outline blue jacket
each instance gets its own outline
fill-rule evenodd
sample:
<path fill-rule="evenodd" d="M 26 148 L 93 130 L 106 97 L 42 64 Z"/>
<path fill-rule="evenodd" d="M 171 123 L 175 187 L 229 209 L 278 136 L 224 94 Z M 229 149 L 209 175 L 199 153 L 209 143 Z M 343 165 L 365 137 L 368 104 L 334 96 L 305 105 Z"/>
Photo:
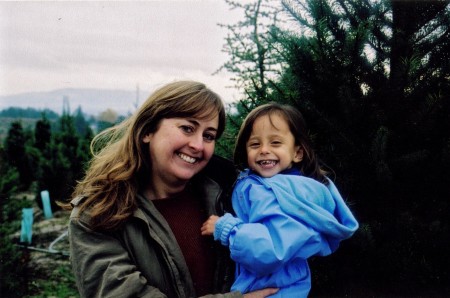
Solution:
<path fill-rule="evenodd" d="M 313 179 L 301 176 L 300 172 L 276 175 L 270 178 L 263 178 L 248 170 L 240 174 L 233 192 L 232 201 L 237 217 L 227 214 L 219 219 L 216 224 L 214 237 L 230 249 L 232 259 L 237 263 L 236 276 L 232 289 L 245 293 L 255 290 L 270 287 L 280 287 L 277 297 L 307 297 L 311 286 L 311 278 L 307 259 L 312 256 L 327 256 L 338 248 L 340 241 L 351 237 L 358 227 L 358 223 L 345 203 L 339 192 L 331 180 L 327 186 Z"/>

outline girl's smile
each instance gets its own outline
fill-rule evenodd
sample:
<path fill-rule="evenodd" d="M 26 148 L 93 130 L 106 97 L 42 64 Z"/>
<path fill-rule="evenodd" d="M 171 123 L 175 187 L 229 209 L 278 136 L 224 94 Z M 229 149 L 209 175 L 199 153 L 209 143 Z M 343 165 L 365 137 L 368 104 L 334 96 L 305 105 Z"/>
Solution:
<path fill-rule="evenodd" d="M 274 113 L 275 114 L 261 116 L 255 120 L 250 136 L 246 144 L 247 154 L 247 160 L 249 167 L 263 177 L 271 177 L 286 169 L 290 168 L 293 164 L 301 161 L 303 157 L 303 151 L 300 146 L 296 145 L 294 137 L 286 121 L 281 115 Z"/>

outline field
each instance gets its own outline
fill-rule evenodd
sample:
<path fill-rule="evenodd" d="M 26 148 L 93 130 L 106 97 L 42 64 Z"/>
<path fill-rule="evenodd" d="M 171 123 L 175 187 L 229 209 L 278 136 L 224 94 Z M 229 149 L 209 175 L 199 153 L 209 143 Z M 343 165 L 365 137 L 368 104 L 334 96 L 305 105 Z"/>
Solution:
<path fill-rule="evenodd" d="M 69 244 L 66 232 L 69 212 L 60 210 L 53 212 L 53 217 L 49 219 L 45 218 L 42 210 L 34 202 L 34 216 L 32 242 L 29 246 L 17 245 L 24 250 L 24 257 L 27 261 L 27 267 L 25 275 L 26 298 L 73 297 L 79 297 L 71 270 L 69 258 L 68 254 Z M 19 243 L 20 235 L 19 231 L 11 236 L 11 240 L 15 243 Z M 34 201 L 31 194 L 19 194 L 20 198 L 26 197 L 30 202 Z"/>

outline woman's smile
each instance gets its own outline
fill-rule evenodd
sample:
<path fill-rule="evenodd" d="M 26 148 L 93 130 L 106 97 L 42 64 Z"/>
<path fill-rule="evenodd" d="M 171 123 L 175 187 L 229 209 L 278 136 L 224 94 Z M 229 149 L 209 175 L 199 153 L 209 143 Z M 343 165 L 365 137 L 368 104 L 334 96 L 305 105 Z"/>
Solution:
<path fill-rule="evenodd" d="M 187 155 L 183 153 L 177 153 L 178 156 L 183 160 L 188 163 L 193 164 L 194 164 L 200 160 L 199 158 L 195 158 Z"/>
<path fill-rule="evenodd" d="M 215 137 L 217 132 L 218 122 L 218 115 L 211 119 L 183 118 L 170 118 L 161 120 L 158 130 L 145 136 L 142 141 L 148 144 L 151 161 L 151 179 L 153 186 L 156 190 L 161 189 L 166 189 L 183 188 L 188 181 L 205 167 L 214 153 L 215 143 Z"/>

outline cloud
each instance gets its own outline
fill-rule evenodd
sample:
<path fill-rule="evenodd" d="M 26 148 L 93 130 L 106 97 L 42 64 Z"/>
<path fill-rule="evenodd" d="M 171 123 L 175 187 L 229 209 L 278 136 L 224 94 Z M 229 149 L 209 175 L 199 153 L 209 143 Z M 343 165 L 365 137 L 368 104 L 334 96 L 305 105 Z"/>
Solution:
<path fill-rule="evenodd" d="M 65 88 L 97 88 L 134 89 L 138 83 L 144 89 L 151 89 L 152 85 L 180 78 L 190 78 L 204 82 L 227 98 L 233 97 L 236 92 L 225 87 L 231 85 L 230 74 L 220 73 L 216 76 L 211 75 L 228 59 L 221 50 L 225 40 L 226 31 L 216 24 L 221 23 L 229 24 L 237 21 L 239 16 L 236 12 L 231 11 L 226 3 L 220 0 L 208 1 L 158 1 L 124 2 L 120 1 L 100 2 L 79 1 L 65 2 L 0 2 L 0 95 Z"/>

